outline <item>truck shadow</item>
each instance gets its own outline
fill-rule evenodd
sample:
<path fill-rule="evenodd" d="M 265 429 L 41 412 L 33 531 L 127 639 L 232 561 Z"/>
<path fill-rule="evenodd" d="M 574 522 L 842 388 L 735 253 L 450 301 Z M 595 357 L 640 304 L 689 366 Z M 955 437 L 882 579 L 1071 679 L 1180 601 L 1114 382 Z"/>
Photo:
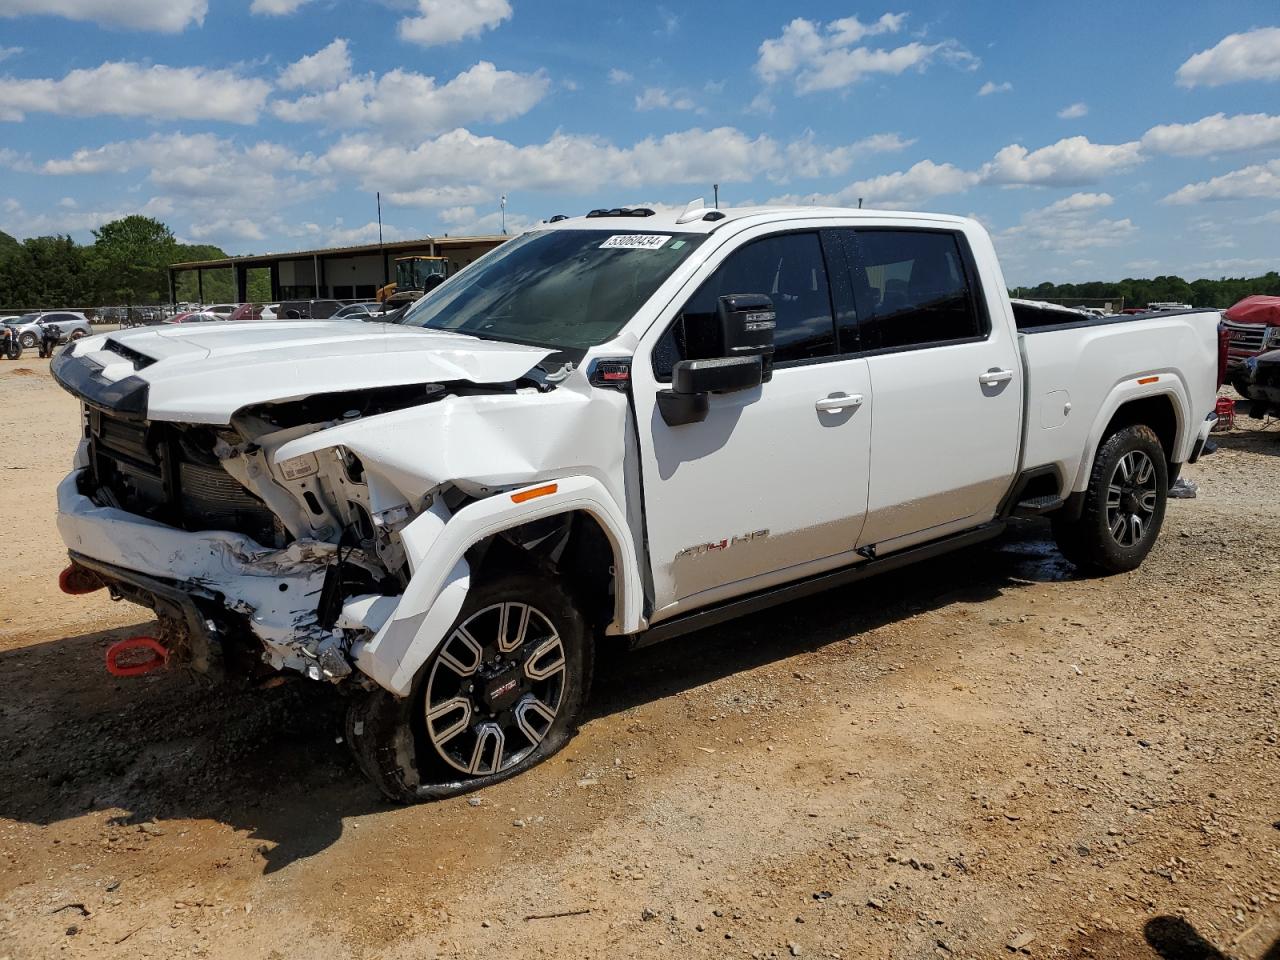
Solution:
<path fill-rule="evenodd" d="M 1153 917 L 1144 925 L 1143 932 L 1146 942 L 1162 960 L 1230 960 L 1230 955 L 1222 951 L 1198 932 L 1193 925 L 1184 918 L 1170 915 Z M 1280 960 L 1280 939 L 1277 939 L 1265 952 L 1257 956 L 1256 960 Z"/>
<path fill-rule="evenodd" d="M 363 779 L 341 740 L 344 702 L 329 689 L 303 680 L 266 691 L 200 687 L 176 670 L 130 680 L 111 679 L 102 668 L 105 650 L 113 641 L 150 627 L 146 621 L 130 628 L 96 632 L 0 652 L 0 810 L 0 817 L 45 826 L 104 810 L 113 811 L 103 842 L 146 842 L 142 834 L 169 830 L 164 821 L 212 820 L 256 838 L 266 874 L 324 850 L 341 837 L 345 819 L 393 808 Z M 879 580 L 802 601 L 630 655 L 602 657 L 588 715 L 600 717 L 740 671 L 835 643 L 893 620 L 958 602 L 977 602 L 1033 581 L 1070 579 L 1075 574 L 1045 540 L 1042 526 L 1017 530 L 1011 538 L 885 576 Z"/>
<path fill-rule="evenodd" d="M 1044 523 L 1021 522 L 996 541 L 922 563 L 691 634 L 654 647 L 623 654 L 609 652 L 597 668 L 590 709 L 593 716 L 603 716 L 797 654 L 815 651 L 917 614 L 959 603 L 980 603 L 1028 583 L 1074 579 L 1076 570 L 1057 553 Z"/>
<path fill-rule="evenodd" d="M 1264 429 L 1259 421 L 1245 420 L 1245 429 L 1239 429 L 1240 420 L 1237 419 L 1238 428 L 1232 431 L 1213 435 L 1213 439 L 1221 448 L 1235 451 L 1274 456 L 1280 456 L 1280 430 L 1269 427 Z"/>

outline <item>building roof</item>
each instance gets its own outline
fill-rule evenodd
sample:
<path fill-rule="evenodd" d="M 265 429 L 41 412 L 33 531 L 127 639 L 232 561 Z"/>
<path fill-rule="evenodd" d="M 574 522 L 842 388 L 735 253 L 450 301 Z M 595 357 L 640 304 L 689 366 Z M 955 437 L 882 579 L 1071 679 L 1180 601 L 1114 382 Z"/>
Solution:
<path fill-rule="evenodd" d="M 434 243 L 438 251 L 486 243 L 497 244 L 511 238 L 503 235 L 456 237 L 451 236 L 427 237 L 416 240 L 397 241 L 344 247 L 322 248 L 289 252 L 229 257 L 203 261 L 180 262 L 170 265 L 170 269 L 179 270 L 222 268 L 237 266 L 259 267 L 286 260 L 302 260 L 320 257 L 375 255 L 381 250 L 389 254 L 394 254 L 424 249 Z"/>

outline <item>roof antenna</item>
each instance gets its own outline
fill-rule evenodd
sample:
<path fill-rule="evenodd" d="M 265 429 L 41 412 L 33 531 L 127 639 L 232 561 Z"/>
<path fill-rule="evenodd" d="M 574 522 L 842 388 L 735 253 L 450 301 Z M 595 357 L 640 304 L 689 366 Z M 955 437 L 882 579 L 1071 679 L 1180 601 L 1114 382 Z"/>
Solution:
<path fill-rule="evenodd" d="M 705 204 L 704 199 L 700 197 L 690 202 L 675 222 L 679 224 L 690 222 L 699 218 L 705 209 Z"/>
<path fill-rule="evenodd" d="M 713 203 L 713 209 L 719 209 L 718 191 L 719 187 L 718 183 L 713 184 L 713 194 L 714 198 Z"/>
<path fill-rule="evenodd" d="M 863 205 L 863 198 L 860 197 L 858 200 L 858 209 L 862 209 Z"/>

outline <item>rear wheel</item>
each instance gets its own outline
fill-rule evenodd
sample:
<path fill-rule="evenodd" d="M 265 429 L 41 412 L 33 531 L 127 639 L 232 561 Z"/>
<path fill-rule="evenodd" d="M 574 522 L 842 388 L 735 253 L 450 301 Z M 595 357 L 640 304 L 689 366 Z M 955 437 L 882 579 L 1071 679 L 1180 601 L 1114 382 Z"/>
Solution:
<path fill-rule="evenodd" d="M 1053 530 L 1060 550 L 1069 561 L 1083 569 L 1105 573 L 1118 573 L 1135 569 L 1142 563 L 1158 537 L 1165 513 L 1168 488 L 1168 472 L 1164 451 L 1154 431 L 1142 424 L 1121 428 L 1105 440 L 1096 455 L 1081 514 L 1077 519 L 1053 518 Z"/>
<path fill-rule="evenodd" d="M 521 573 L 503 575 L 473 589 L 450 633 L 418 673 L 410 697 L 397 698 L 380 689 L 353 704 L 348 719 L 348 739 L 362 769 L 387 796 L 403 802 L 441 798 L 486 786 L 528 769 L 558 751 L 574 732 L 591 680 L 592 650 L 584 620 L 559 582 L 546 577 Z"/>
<path fill-rule="evenodd" d="M 37 338 L 34 333 L 28 332 L 23 332 L 20 337 L 20 341 L 23 348 L 28 349 L 34 348 L 37 344 Z"/>

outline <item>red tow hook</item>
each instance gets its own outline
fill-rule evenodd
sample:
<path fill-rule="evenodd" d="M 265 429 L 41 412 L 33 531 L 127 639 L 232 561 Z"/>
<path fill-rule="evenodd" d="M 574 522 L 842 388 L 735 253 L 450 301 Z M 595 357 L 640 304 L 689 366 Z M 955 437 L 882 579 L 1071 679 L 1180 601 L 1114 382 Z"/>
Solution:
<path fill-rule="evenodd" d="M 118 677 L 131 677 L 144 675 L 167 665 L 170 654 L 168 648 L 154 638 L 146 636 L 135 636 L 116 642 L 109 647 L 106 653 L 106 668 L 109 673 Z M 154 655 L 148 659 L 120 664 L 120 656 L 136 650 L 149 650 Z"/>
<path fill-rule="evenodd" d="M 73 563 L 67 567 L 59 574 L 58 581 L 60 589 L 65 593 L 71 595 L 81 595 L 91 593 L 103 588 L 104 584 L 98 576 L 93 572 Z"/>

